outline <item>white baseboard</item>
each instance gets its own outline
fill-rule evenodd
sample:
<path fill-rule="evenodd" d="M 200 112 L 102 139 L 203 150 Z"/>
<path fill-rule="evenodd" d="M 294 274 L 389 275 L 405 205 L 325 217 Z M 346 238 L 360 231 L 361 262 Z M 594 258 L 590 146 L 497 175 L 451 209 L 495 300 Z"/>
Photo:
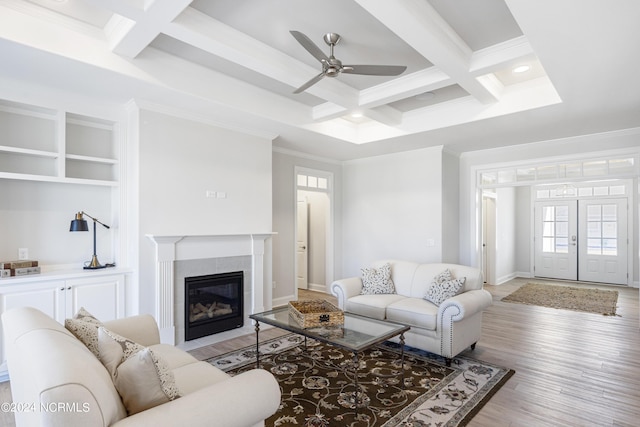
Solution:
<path fill-rule="evenodd" d="M 308 290 L 326 293 L 329 293 L 327 285 L 314 283 L 309 283 L 308 286 Z"/>
<path fill-rule="evenodd" d="M 523 278 L 532 278 L 533 276 L 534 275 L 530 272 L 516 272 L 516 277 Z"/>
<path fill-rule="evenodd" d="M 283 297 L 275 298 L 272 301 L 272 307 L 275 308 L 287 305 L 289 301 L 295 301 L 296 299 L 295 293 L 291 295 L 288 295 Z"/>
<path fill-rule="evenodd" d="M 519 277 L 518 274 L 514 272 L 514 273 L 509 274 L 501 277 L 497 279 L 497 285 L 500 285 L 505 283 L 517 277 Z"/>

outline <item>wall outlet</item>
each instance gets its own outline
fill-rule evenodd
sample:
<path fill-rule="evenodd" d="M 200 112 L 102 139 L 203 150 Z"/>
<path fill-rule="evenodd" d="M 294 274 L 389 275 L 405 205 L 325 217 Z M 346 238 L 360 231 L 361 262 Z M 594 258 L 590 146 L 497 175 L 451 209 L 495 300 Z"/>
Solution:
<path fill-rule="evenodd" d="M 18 259 L 21 260 L 28 260 L 29 258 L 28 248 L 19 248 L 18 251 Z"/>

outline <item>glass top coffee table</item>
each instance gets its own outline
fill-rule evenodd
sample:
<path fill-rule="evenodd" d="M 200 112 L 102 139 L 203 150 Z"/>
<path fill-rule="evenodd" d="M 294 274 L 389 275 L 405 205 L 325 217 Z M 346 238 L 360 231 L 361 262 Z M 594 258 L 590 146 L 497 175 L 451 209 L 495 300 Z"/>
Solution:
<path fill-rule="evenodd" d="M 256 367 L 259 368 L 260 361 L 259 342 L 260 323 L 265 323 L 301 335 L 305 337 L 305 348 L 307 337 L 345 349 L 353 353 L 353 358 L 355 370 L 354 378 L 355 390 L 359 390 L 357 369 L 359 365 L 358 358 L 359 353 L 398 335 L 401 346 L 401 363 L 402 385 L 404 385 L 404 334 L 411 328 L 405 325 L 366 317 L 350 313 L 344 311 L 344 324 L 339 326 L 312 328 L 303 329 L 294 318 L 290 316 L 288 307 L 283 307 L 261 313 L 253 314 L 248 316 L 255 321 L 256 341 Z M 354 406 L 357 411 L 359 401 L 358 393 L 354 393 Z"/>

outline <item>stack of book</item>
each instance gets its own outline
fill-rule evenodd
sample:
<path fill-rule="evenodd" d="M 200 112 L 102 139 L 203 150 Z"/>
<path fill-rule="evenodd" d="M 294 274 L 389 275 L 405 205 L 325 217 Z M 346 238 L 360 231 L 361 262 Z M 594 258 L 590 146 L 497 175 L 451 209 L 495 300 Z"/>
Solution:
<path fill-rule="evenodd" d="M 5 278 L 38 274 L 40 273 L 40 268 L 38 265 L 38 261 L 32 260 L 20 260 L 18 261 L 14 261 L 0 262 L 0 278 Z"/>

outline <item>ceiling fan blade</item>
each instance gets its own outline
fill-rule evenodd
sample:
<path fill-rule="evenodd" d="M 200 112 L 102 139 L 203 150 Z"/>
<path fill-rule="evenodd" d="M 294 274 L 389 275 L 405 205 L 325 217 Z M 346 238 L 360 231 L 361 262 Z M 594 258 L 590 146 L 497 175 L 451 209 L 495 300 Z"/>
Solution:
<path fill-rule="evenodd" d="M 295 94 L 305 91 L 306 89 L 320 81 L 325 75 L 324 70 L 323 72 L 317 75 L 310 80 L 308 81 L 293 92 Z"/>
<path fill-rule="evenodd" d="M 315 57 L 318 61 L 322 62 L 324 61 L 328 63 L 329 59 L 325 53 L 304 34 L 298 31 L 292 30 L 290 32 L 293 36 L 311 55 Z"/>
<path fill-rule="evenodd" d="M 383 65 L 343 65 L 341 72 L 344 73 L 351 74 L 368 75 L 391 76 L 396 76 L 402 74 L 406 70 L 407 66 Z"/>

